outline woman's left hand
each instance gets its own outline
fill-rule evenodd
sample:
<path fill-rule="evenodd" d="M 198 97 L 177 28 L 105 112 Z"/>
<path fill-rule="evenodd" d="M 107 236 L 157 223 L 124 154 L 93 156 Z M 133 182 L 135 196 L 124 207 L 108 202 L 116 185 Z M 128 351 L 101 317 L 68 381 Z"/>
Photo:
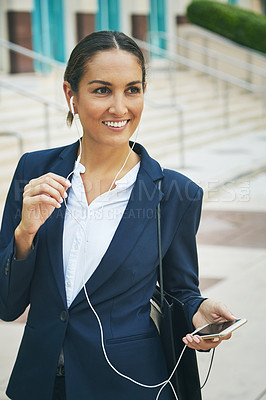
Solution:
<path fill-rule="evenodd" d="M 214 323 L 223 321 L 228 320 L 232 320 L 236 319 L 226 305 L 220 302 L 210 299 L 205 299 L 201 304 L 198 310 L 194 315 L 192 321 L 195 328 L 198 328 L 209 323 Z M 225 337 L 221 338 L 209 339 L 203 339 L 197 335 L 188 334 L 183 338 L 183 342 L 189 347 L 196 350 L 201 350 L 206 351 L 212 348 L 217 347 L 223 340 L 227 340 L 231 337 L 231 333 Z"/>

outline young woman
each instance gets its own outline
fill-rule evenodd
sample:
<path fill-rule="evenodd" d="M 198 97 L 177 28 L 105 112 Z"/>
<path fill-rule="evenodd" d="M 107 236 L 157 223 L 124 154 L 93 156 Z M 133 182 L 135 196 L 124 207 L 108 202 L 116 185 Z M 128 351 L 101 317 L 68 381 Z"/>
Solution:
<path fill-rule="evenodd" d="M 0 318 L 7 321 L 16 320 L 30 303 L 27 323 L 20 348 L 7 390 L 8 396 L 13 400 L 89 400 L 113 399 L 118 400 L 154 400 L 161 386 L 151 388 L 166 380 L 168 376 L 159 336 L 150 316 L 150 302 L 158 277 L 158 254 L 156 208 L 161 201 L 162 246 L 165 289 L 185 304 L 189 319 L 196 328 L 208 322 L 234 318 L 225 305 L 210 299 L 204 299 L 199 293 L 196 244 L 195 238 L 200 218 L 202 190 L 185 176 L 170 170 L 163 170 L 141 145 L 128 141 L 140 124 L 146 85 L 145 67 L 143 55 L 135 42 L 121 32 L 95 32 L 84 38 L 73 50 L 65 72 L 64 91 L 69 108 L 68 123 L 78 116 L 83 129 L 82 140 L 68 146 L 25 154 L 19 162 L 9 191 L 4 212 L 0 240 Z M 205 340 L 188 334 L 183 340 L 192 349 L 207 350 L 218 345 L 220 341 Z M 174 398 L 169 384 L 160 395 L 160 400 L 169 400 Z M 160 179 L 163 185 L 160 191 L 156 185 Z"/>

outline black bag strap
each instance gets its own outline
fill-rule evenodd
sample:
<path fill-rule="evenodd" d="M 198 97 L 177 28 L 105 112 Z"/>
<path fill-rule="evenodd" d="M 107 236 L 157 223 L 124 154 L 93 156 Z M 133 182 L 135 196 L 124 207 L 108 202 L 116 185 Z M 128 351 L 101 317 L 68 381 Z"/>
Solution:
<path fill-rule="evenodd" d="M 162 257 L 161 235 L 161 206 L 160 201 L 157 206 L 157 224 L 158 244 L 159 264 L 159 274 L 160 280 L 159 278 L 160 286 L 160 297 L 161 309 L 163 309 L 164 299 L 163 279 Z M 162 179 L 160 179 L 157 184 L 158 189 L 161 190 Z"/>
<path fill-rule="evenodd" d="M 158 243 L 159 265 L 159 269 L 160 291 L 160 300 L 161 310 L 163 310 L 164 305 L 164 301 L 165 295 L 164 297 L 163 278 L 162 256 L 161 235 L 161 206 L 160 201 L 157 206 L 157 223 Z M 194 364 L 196 367 L 194 368 L 195 372 L 196 373 L 195 378 L 198 383 L 199 387 L 199 391 L 198 395 L 200 399 L 202 397 L 200 396 L 201 390 L 206 384 L 208 380 L 212 366 L 214 357 L 215 349 L 213 349 L 209 367 L 206 378 L 203 384 L 200 387 L 200 384 L 198 372 L 197 361 L 194 352 L 193 355 L 193 360 Z M 157 182 L 157 186 L 160 191 L 161 189 L 162 183 L 162 179 L 161 179 Z M 191 359 L 190 361 L 190 370 L 191 368 Z"/>

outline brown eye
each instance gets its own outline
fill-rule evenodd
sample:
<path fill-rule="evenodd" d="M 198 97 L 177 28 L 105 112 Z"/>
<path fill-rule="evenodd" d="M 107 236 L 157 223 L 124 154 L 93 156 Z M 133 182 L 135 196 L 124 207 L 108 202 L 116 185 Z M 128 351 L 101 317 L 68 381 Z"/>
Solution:
<path fill-rule="evenodd" d="M 99 94 L 106 94 L 110 92 L 110 89 L 107 87 L 101 87 L 99 88 L 95 90 L 94 89 L 94 93 Z"/>
<path fill-rule="evenodd" d="M 137 94 L 141 92 L 140 88 L 133 86 L 134 87 L 130 87 L 128 90 L 129 93 L 132 94 Z"/>

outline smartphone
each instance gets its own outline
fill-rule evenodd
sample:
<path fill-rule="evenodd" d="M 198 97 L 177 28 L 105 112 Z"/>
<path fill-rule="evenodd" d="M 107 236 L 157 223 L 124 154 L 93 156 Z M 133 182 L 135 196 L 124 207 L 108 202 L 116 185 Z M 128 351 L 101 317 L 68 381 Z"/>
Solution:
<path fill-rule="evenodd" d="M 195 335 L 194 334 L 198 335 L 204 339 L 209 339 L 222 337 L 226 336 L 247 322 L 247 319 L 243 318 L 242 319 L 238 319 L 231 321 L 227 321 L 209 324 L 204 325 L 204 326 L 197 329 L 191 334 Z"/>

